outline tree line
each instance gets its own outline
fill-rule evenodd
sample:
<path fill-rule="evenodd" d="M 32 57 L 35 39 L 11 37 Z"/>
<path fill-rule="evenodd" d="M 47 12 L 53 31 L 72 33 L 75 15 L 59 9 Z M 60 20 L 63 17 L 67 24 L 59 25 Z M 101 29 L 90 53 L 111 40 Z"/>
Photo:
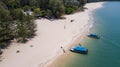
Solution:
<path fill-rule="evenodd" d="M 36 28 L 35 30 L 36 24 L 34 22 L 34 18 L 33 16 L 28 14 L 26 15 L 23 13 L 22 8 L 16 8 L 9 4 L 7 3 L 10 1 L 6 2 L 6 0 L 3 1 L 0 1 L 0 49 L 3 48 L 4 48 L 6 47 L 10 44 L 11 40 L 15 39 L 17 42 L 21 42 L 23 43 L 27 42 L 28 39 L 33 37 L 35 34 Z"/>
<path fill-rule="evenodd" d="M 45 17 L 59 18 L 63 15 L 65 14 L 69 14 L 73 13 L 78 10 L 82 10 L 84 9 L 83 6 L 85 5 L 86 1 L 87 0 L 0 0 L 0 49 L 3 48 L 4 48 L 10 44 L 11 40 L 16 39 L 18 43 L 19 42 L 25 43 L 28 39 L 33 37 L 34 35 L 35 37 L 36 25 L 34 22 L 34 20 L 36 16 Z M 33 12 L 33 14 L 32 15 L 26 14 L 26 16 L 23 12 L 27 11 L 29 10 Z"/>

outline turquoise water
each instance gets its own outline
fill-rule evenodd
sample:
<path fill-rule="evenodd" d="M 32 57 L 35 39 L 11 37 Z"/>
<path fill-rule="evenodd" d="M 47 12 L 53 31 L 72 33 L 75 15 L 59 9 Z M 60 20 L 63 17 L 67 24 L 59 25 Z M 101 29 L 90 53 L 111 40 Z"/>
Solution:
<path fill-rule="evenodd" d="M 102 8 L 98 9 L 97 10 L 93 12 L 94 22 L 93 26 L 90 30 L 90 33 L 95 33 L 100 35 L 101 37 L 101 39 L 99 40 L 87 37 L 85 37 L 81 43 L 82 44 L 87 48 L 88 48 L 89 52 L 88 50 L 88 55 L 79 54 L 75 53 L 71 53 L 73 54 L 68 58 L 73 58 L 71 59 L 70 59 L 68 63 L 64 64 L 66 63 L 61 63 L 60 67 L 120 67 L 120 2 L 108 2 L 104 4 Z"/>

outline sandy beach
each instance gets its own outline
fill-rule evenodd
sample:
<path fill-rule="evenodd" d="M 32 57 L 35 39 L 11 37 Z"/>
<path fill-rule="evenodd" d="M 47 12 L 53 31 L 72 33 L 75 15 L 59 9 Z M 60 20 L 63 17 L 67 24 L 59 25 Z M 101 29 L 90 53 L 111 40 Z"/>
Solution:
<path fill-rule="evenodd" d="M 89 9 L 87 9 L 83 12 L 79 12 L 74 14 L 69 15 L 65 15 L 66 19 L 50 20 L 45 19 L 41 19 L 35 20 L 35 21 L 37 25 L 37 29 L 36 36 L 28 42 L 24 44 L 19 44 L 14 42 L 6 49 L 5 49 L 3 54 L 1 58 L 0 67 L 45 67 L 54 61 L 57 57 L 66 52 L 68 52 L 68 50 L 69 46 L 75 42 L 78 38 L 86 35 L 85 33 L 89 31 L 89 27 L 92 23 L 90 22 L 91 14 L 90 16 L 91 12 L 92 11 L 98 8 L 102 7 L 103 2 L 100 2 L 96 3 L 89 3 L 84 6 Z M 21 51 L 18 53 L 16 53 L 17 50 Z M 71 21 L 72 19 L 72 23 Z"/>

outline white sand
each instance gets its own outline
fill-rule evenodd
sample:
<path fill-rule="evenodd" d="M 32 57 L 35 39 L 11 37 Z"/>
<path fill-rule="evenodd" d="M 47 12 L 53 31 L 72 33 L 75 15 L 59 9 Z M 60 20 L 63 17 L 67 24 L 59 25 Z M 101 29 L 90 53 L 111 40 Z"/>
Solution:
<path fill-rule="evenodd" d="M 100 3 L 90 3 L 85 6 L 89 9 L 84 12 L 81 12 L 70 15 L 65 15 L 66 19 L 62 20 L 57 20 L 51 21 L 46 19 L 36 20 L 37 26 L 37 35 L 36 37 L 32 39 L 28 42 L 24 44 L 13 43 L 8 49 L 4 50 L 4 52 L 2 56 L 2 62 L 0 62 L 0 67 L 46 67 L 46 63 L 50 62 L 59 55 L 63 53 L 60 47 L 62 46 L 65 49 L 67 49 L 68 46 L 70 46 L 70 44 L 74 42 L 74 40 L 79 36 L 83 36 L 81 35 L 85 33 L 84 32 L 88 31 L 88 27 L 90 24 L 89 19 L 90 21 L 90 17 L 89 15 L 91 11 L 97 8 L 103 7 L 102 6 L 103 2 L 98 2 Z M 20 53 L 16 53 L 17 50 L 20 50 Z M 32 45 L 33 45 L 33 47 L 29 47 Z M 72 23 L 71 20 L 74 20 Z"/>

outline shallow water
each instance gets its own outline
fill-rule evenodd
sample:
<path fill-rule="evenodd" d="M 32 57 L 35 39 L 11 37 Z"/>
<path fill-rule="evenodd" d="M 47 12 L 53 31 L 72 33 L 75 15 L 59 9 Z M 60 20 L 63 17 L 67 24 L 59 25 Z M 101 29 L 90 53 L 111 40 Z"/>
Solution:
<path fill-rule="evenodd" d="M 99 40 L 87 37 L 84 38 L 82 43 L 80 44 L 83 44 L 87 49 L 88 47 L 88 55 L 79 54 L 75 53 L 71 53 L 70 57 L 68 56 L 69 58 L 73 58 L 68 60 L 68 58 L 62 62 L 57 66 L 60 67 L 120 67 L 120 2 L 108 2 L 103 5 L 104 7 L 101 8 L 94 11 L 92 15 L 93 15 L 94 19 L 94 23 L 92 28 L 90 29 L 90 33 L 94 33 L 99 34 L 101 38 Z"/>

